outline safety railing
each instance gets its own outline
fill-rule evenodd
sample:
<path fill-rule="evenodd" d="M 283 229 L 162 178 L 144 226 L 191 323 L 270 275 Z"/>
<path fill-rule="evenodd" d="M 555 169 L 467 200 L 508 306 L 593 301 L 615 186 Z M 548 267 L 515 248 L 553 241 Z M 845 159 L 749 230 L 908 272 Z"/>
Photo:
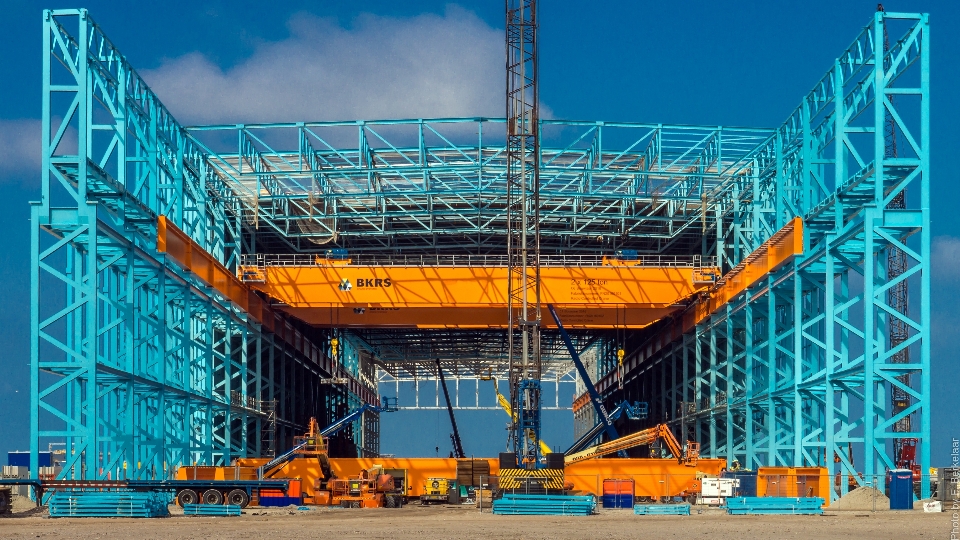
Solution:
<path fill-rule="evenodd" d="M 508 267 L 508 259 L 506 255 L 441 255 L 437 254 L 397 255 L 378 255 L 361 253 L 345 255 L 329 256 L 323 253 L 315 254 L 243 254 L 241 265 L 245 267 L 285 266 L 296 267 L 321 265 L 376 266 L 482 267 Z M 596 267 L 611 264 L 621 264 L 638 267 L 665 268 L 711 268 L 715 266 L 715 257 L 672 255 L 640 255 L 630 258 L 619 258 L 615 256 L 589 255 L 545 255 L 540 258 L 541 267 Z"/>

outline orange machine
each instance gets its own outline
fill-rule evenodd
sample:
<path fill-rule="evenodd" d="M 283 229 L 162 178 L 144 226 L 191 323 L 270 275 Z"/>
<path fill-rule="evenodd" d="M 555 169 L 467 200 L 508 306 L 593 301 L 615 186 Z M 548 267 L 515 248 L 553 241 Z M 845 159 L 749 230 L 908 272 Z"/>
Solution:
<path fill-rule="evenodd" d="M 699 443 L 688 441 L 685 449 L 681 449 L 680 444 L 666 424 L 661 424 L 654 427 L 621 437 L 616 440 L 593 446 L 565 457 L 565 462 L 569 464 L 597 458 L 631 448 L 652 444 L 658 440 L 662 440 L 670 452 L 680 463 L 684 463 L 690 466 L 696 466 L 699 455 Z"/>
<path fill-rule="evenodd" d="M 697 486 L 697 476 L 718 476 L 726 466 L 726 460 L 700 458 L 694 466 L 682 463 L 675 459 L 631 458 L 596 458 L 573 463 L 566 466 L 563 476 L 573 491 L 601 495 L 603 481 L 610 478 L 631 479 L 635 481 L 635 496 L 652 500 L 665 497 L 684 496 L 699 490 Z M 378 466 L 386 470 L 406 470 L 409 489 L 405 494 L 410 498 L 419 498 L 423 493 L 423 487 L 428 478 L 456 478 L 457 460 L 444 458 L 330 458 L 331 471 L 338 477 L 355 477 L 365 470 Z M 484 459 L 489 463 L 490 473 L 494 478 L 499 474 L 499 461 L 495 459 Z M 484 478 L 483 483 L 494 483 Z"/>
<path fill-rule="evenodd" d="M 382 467 L 376 467 L 362 471 L 356 477 L 346 478 L 331 478 L 327 483 L 330 504 L 347 508 L 377 508 L 384 507 L 393 508 L 402 504 L 401 496 L 397 494 L 393 476 L 388 474 L 384 474 Z M 328 499 L 325 490 L 317 490 L 317 502 Z"/>
<path fill-rule="evenodd" d="M 318 259 L 315 264 L 242 267 L 240 272 L 249 287 L 259 290 L 280 302 L 281 309 L 314 326 L 337 327 L 497 328 L 504 327 L 509 274 L 507 266 L 429 266 L 359 265 L 346 261 Z M 672 313 L 680 301 L 706 289 L 716 271 L 689 266 L 666 267 L 631 265 L 622 261 L 603 259 L 602 263 L 588 266 L 545 266 L 541 268 L 541 300 L 554 305 L 568 328 L 642 328 Z"/>
<path fill-rule="evenodd" d="M 823 497 L 829 505 L 830 497 L 831 481 L 826 468 L 820 467 L 758 467 L 757 496 L 762 497 L 768 496 L 789 497 Z"/>

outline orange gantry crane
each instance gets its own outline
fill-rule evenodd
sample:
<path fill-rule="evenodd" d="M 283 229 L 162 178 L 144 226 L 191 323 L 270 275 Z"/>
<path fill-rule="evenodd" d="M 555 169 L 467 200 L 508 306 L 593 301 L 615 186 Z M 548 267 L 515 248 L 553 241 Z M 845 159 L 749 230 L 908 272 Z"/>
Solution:
<path fill-rule="evenodd" d="M 420 264 L 388 261 L 384 264 L 366 264 L 359 260 L 316 257 L 269 264 L 243 266 L 239 275 L 248 287 L 261 291 L 276 302 L 275 306 L 314 326 L 323 327 L 505 328 L 507 322 L 504 314 L 508 303 L 509 268 L 482 256 L 472 260 L 466 256 L 452 264 L 448 261 L 437 261 Z M 541 303 L 554 305 L 569 328 L 642 328 L 670 314 L 685 300 L 709 287 L 718 271 L 691 262 L 630 260 L 608 257 L 599 257 L 586 263 L 580 259 L 543 266 L 540 271 Z"/>

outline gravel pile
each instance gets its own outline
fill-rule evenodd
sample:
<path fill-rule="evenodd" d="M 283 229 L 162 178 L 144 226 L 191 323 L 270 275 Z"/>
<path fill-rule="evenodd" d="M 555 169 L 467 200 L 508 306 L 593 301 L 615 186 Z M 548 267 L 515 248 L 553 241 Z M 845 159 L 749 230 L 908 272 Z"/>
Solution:
<path fill-rule="evenodd" d="M 859 487 L 845 495 L 829 506 L 829 510 L 853 510 L 857 511 L 884 510 L 889 510 L 890 506 L 890 500 L 883 492 L 871 487 Z"/>

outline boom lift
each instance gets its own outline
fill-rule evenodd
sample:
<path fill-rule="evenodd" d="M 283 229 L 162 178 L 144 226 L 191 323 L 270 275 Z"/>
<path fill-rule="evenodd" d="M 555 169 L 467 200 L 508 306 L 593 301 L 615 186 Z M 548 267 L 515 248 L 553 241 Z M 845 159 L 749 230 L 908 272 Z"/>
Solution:
<path fill-rule="evenodd" d="M 696 466 L 699 450 L 699 443 L 687 442 L 687 449 L 682 449 L 672 432 L 666 424 L 661 424 L 651 428 L 644 430 L 574 453 L 565 455 L 565 463 L 569 464 L 590 459 L 595 459 L 614 452 L 622 452 L 630 448 L 652 444 L 659 440 L 663 441 L 672 455 L 681 463 L 691 466 Z"/>
<path fill-rule="evenodd" d="M 373 405 L 365 403 L 344 417 L 331 424 L 322 430 L 319 429 L 316 419 L 311 418 L 308 431 L 305 435 L 294 438 L 294 446 L 288 451 L 259 467 L 257 476 L 262 479 L 272 477 L 284 464 L 297 457 L 316 456 L 320 462 L 323 473 L 329 477 L 329 471 L 327 443 L 328 438 L 336 434 L 361 417 L 364 412 L 371 411 L 379 413 L 386 412 L 394 412 L 398 410 L 397 398 L 381 397 L 383 405 Z"/>
<path fill-rule="evenodd" d="M 465 458 L 465 454 L 463 448 L 449 394 L 448 390 L 446 386 L 440 359 L 436 360 L 439 382 L 442 386 L 452 427 L 451 440 L 453 448 L 453 453 L 455 458 Z"/>
<path fill-rule="evenodd" d="M 626 414 L 628 419 L 635 420 L 642 420 L 647 418 L 648 412 L 648 404 L 645 402 L 638 402 L 630 403 L 625 400 L 610 413 L 609 417 L 611 421 L 616 421 L 622 414 Z M 599 422 L 572 445 L 565 453 L 566 456 L 580 451 L 586 448 L 599 437 L 606 427 L 603 422 Z"/>
<path fill-rule="evenodd" d="M 674 435 L 665 424 L 629 435 L 621 438 L 612 423 L 624 413 L 631 419 L 647 418 L 647 404 L 643 402 L 630 403 L 624 400 L 612 413 L 608 413 L 595 387 L 553 306 L 548 304 L 548 309 L 556 323 L 561 336 L 587 389 L 599 420 L 596 426 L 579 439 L 565 454 L 565 462 L 570 463 L 598 457 L 615 452 L 621 457 L 627 458 L 626 449 L 651 444 L 658 439 L 663 439 L 671 452 L 679 461 L 695 466 L 699 453 L 699 443 L 688 441 L 686 451 L 682 450 Z M 606 432 L 609 438 L 608 442 L 582 450 L 599 436 L 602 432 Z"/>
<path fill-rule="evenodd" d="M 556 324 L 562 339 L 569 352 L 578 372 L 588 391 L 593 405 L 597 413 L 598 423 L 611 441 L 618 439 L 619 435 L 604 405 L 601 397 L 597 391 L 579 355 L 554 308 L 552 304 L 548 304 L 548 309 Z M 619 450 L 618 455 L 625 458 L 627 455 L 623 450 Z"/>

